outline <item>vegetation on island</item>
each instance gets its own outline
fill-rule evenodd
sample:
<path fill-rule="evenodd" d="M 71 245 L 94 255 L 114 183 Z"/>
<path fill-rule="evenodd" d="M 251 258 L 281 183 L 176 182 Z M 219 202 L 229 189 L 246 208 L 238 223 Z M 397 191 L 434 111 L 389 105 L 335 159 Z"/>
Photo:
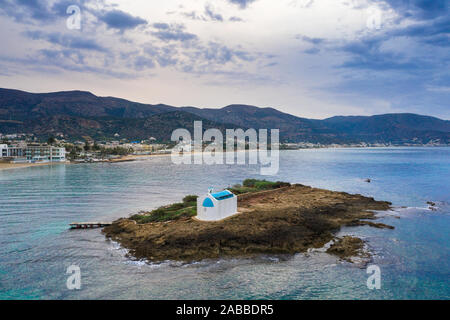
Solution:
<path fill-rule="evenodd" d="M 198 196 L 194 195 L 189 195 L 184 197 L 182 203 L 176 203 L 166 206 L 164 206 L 149 212 L 141 212 L 130 217 L 130 219 L 135 221 L 139 224 L 154 222 L 162 222 L 167 221 L 176 220 L 183 217 L 191 217 L 197 215 L 197 205 L 196 203 Z"/>
<path fill-rule="evenodd" d="M 189 195 L 184 197 L 182 202 L 161 207 L 149 212 L 141 212 L 130 217 L 130 219 L 135 221 L 139 224 L 154 222 L 162 222 L 176 220 L 186 217 L 192 217 L 197 215 L 197 203 L 196 203 L 198 196 L 194 195 Z M 290 186 L 290 183 L 282 182 L 279 181 L 275 182 L 265 180 L 251 179 L 245 179 L 242 184 L 237 184 L 227 189 L 237 195 L 281 188 Z"/>
<path fill-rule="evenodd" d="M 278 188 L 287 187 L 291 185 L 290 183 L 284 182 L 279 181 L 275 182 L 265 180 L 251 179 L 247 179 L 243 181 L 242 185 L 237 184 L 232 187 L 228 189 L 236 195 L 247 193 L 256 192 L 267 190 L 278 189 Z"/>

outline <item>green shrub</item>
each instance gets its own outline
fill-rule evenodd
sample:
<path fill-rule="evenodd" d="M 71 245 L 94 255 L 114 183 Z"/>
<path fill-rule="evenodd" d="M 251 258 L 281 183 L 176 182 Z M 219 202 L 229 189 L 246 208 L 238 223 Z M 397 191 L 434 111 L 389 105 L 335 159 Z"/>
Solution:
<path fill-rule="evenodd" d="M 247 179 L 243 181 L 243 186 L 237 185 L 233 186 L 230 190 L 232 192 L 236 194 L 240 194 L 250 192 L 254 192 L 264 190 L 268 190 L 280 188 L 290 186 L 290 183 L 282 182 L 279 181 L 275 182 L 265 180 L 251 179 Z"/>
<path fill-rule="evenodd" d="M 246 187 L 254 187 L 256 182 L 259 180 L 255 179 L 245 179 L 243 182 L 243 186 Z"/>
<path fill-rule="evenodd" d="M 135 221 L 139 224 L 154 222 L 162 222 L 167 221 L 176 220 L 183 217 L 191 217 L 196 215 L 197 208 L 196 205 L 196 200 L 197 196 L 190 195 L 184 198 L 182 203 L 176 203 L 166 206 L 158 208 L 150 212 L 146 213 L 142 213 L 131 216 L 130 219 Z"/>
<path fill-rule="evenodd" d="M 228 190 L 231 191 L 233 193 L 237 195 L 250 192 L 254 192 L 256 191 L 255 188 L 245 187 L 233 187 Z"/>
<path fill-rule="evenodd" d="M 183 198 L 183 203 L 187 206 L 192 206 L 196 205 L 197 200 L 198 196 L 194 195 L 188 195 Z"/>

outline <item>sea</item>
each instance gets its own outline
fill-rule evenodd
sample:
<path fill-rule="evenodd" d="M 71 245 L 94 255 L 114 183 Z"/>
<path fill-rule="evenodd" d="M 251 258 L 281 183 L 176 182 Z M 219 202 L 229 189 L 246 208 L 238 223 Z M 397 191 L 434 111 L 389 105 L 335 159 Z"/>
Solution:
<path fill-rule="evenodd" d="M 175 165 L 169 156 L 155 156 L 132 162 L 54 165 L 0 171 L 0 299 L 275 299 L 295 300 L 306 299 L 450 299 L 450 148 L 440 147 L 348 148 L 293 150 L 280 151 L 280 167 L 277 176 L 261 176 L 259 165 Z M 69 223 L 77 221 L 110 221 L 181 200 L 187 194 L 204 194 L 212 185 L 217 191 L 240 182 L 247 178 L 277 180 L 363 195 L 392 202 L 394 210 L 377 213 L 380 222 L 395 226 L 394 230 L 373 228 L 368 226 L 344 227 L 337 235 L 355 235 L 366 241 L 366 249 L 372 253 L 372 260 L 367 265 L 342 261 L 320 249 L 294 255 L 262 255 L 251 258 L 224 258 L 185 263 L 170 261 L 155 263 L 134 259 L 117 243 L 105 238 L 100 229 L 84 230 L 69 230 Z M 80 269 L 80 290 L 67 285 L 71 265 Z M 375 266 L 379 272 L 379 288 L 367 284 L 373 274 L 368 266 Z M 432 211 L 428 201 L 436 203 Z"/>

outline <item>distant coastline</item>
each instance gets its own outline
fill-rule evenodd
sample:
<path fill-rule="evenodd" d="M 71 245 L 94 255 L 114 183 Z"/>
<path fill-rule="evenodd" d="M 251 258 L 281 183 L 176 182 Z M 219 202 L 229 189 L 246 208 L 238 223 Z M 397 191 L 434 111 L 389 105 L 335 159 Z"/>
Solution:
<path fill-rule="evenodd" d="M 41 141 L 51 136 L 62 137 L 67 141 L 85 140 L 89 138 L 96 141 L 118 140 L 137 141 L 153 138 L 157 141 L 166 143 L 170 141 L 172 132 L 180 127 L 192 130 L 194 121 L 202 121 L 204 130 L 214 128 L 223 132 L 227 129 L 237 128 L 248 129 L 280 129 L 280 142 L 285 143 L 304 141 L 309 143 L 326 145 L 337 144 L 390 144 L 394 145 L 417 144 L 450 144 L 450 121 L 434 117 L 410 113 L 396 113 L 365 116 L 336 116 L 324 119 L 309 119 L 279 111 L 275 108 L 238 104 L 229 105 L 222 108 L 178 107 L 161 104 L 155 105 L 138 103 L 131 101 L 109 97 L 99 97 L 89 92 L 71 91 L 36 94 L 17 90 L 0 88 L 0 136 L 29 135 Z"/>
<path fill-rule="evenodd" d="M 104 163 L 115 163 L 130 162 L 142 160 L 146 160 L 147 158 L 160 157 L 170 157 L 172 153 L 154 153 L 156 154 L 136 155 L 127 155 L 122 157 L 111 159 L 107 159 L 99 161 L 68 161 L 59 163 L 55 162 L 22 163 L 18 163 L 0 162 L 0 171 L 26 168 L 52 165 L 73 164 L 81 164 Z M 450 145 L 422 145 L 400 146 L 348 146 L 343 145 L 339 146 L 330 146 L 302 148 L 284 148 L 279 150 L 282 151 L 309 150 L 332 149 L 349 149 L 353 148 L 368 149 L 395 148 L 427 148 L 450 147 Z M 196 154 L 193 151 L 192 154 Z"/>

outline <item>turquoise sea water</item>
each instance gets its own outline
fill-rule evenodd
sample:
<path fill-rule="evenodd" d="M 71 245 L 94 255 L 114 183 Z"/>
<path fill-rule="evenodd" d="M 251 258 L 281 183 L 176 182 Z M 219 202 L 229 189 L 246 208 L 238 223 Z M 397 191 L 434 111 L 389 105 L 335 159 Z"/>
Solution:
<path fill-rule="evenodd" d="M 142 161 L 112 164 L 59 165 L 0 171 L 0 299 L 266 299 L 450 299 L 450 148 L 377 148 L 373 149 L 331 149 L 288 151 L 280 151 L 280 170 L 277 176 L 266 178 L 361 194 L 392 202 L 397 208 L 395 212 L 381 213 L 379 221 L 395 226 L 395 231 L 363 227 L 344 228 L 340 234 L 354 234 L 365 239 L 374 256 L 371 264 L 379 265 L 381 272 L 381 290 L 369 290 L 366 285 L 367 276 L 365 268 L 343 262 L 323 252 L 314 252 L 292 256 L 262 256 L 251 259 L 223 259 L 187 264 L 174 263 L 150 264 L 125 257 L 126 250 L 106 239 L 99 230 L 68 231 L 68 223 L 75 221 L 111 220 L 180 200 L 185 194 L 204 193 L 211 184 L 218 189 L 237 183 L 248 177 L 260 178 L 259 167 L 230 165 L 219 166 L 173 165 L 168 157 L 155 157 Z M 81 268 L 81 290 L 68 290 L 66 268 L 74 263 Z M 427 201 L 435 201 L 439 209 L 435 211 L 428 210 Z M 365 183 L 364 178 L 372 178 L 372 183 Z"/>

